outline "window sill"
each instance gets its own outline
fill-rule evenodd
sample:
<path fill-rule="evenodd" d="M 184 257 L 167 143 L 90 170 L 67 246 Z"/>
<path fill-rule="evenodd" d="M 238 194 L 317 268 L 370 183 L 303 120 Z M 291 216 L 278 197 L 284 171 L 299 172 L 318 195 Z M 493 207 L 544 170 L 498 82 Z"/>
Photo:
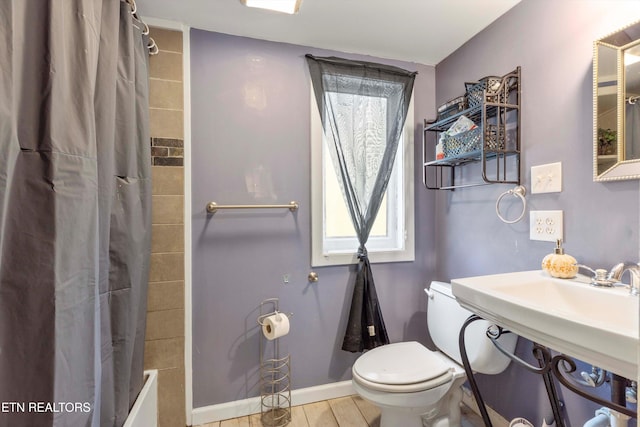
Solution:
<path fill-rule="evenodd" d="M 369 260 L 371 264 L 383 263 L 410 262 L 415 260 L 415 254 L 413 249 L 405 249 L 407 250 L 389 251 L 382 251 L 378 252 L 370 251 L 368 253 Z M 357 253 L 334 253 L 314 256 L 311 263 L 313 267 L 333 266 L 342 265 L 350 265 L 358 263 Z"/>

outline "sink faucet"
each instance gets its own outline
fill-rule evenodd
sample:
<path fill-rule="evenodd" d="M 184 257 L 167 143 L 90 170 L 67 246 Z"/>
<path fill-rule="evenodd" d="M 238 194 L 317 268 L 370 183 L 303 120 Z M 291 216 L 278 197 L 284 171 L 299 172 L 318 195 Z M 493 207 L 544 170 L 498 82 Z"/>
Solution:
<path fill-rule="evenodd" d="M 608 276 L 607 270 L 599 268 L 595 269 L 583 264 L 577 264 L 578 268 L 578 273 L 581 274 L 585 270 L 589 272 L 591 281 L 590 284 L 597 287 L 613 287 L 617 283 L 619 283 L 619 279 L 614 279 Z"/>
<path fill-rule="evenodd" d="M 632 262 L 624 262 L 615 265 L 608 274 L 607 279 L 614 281 L 619 282 L 625 272 L 629 270 L 630 278 L 630 295 L 640 295 L 640 264 Z"/>

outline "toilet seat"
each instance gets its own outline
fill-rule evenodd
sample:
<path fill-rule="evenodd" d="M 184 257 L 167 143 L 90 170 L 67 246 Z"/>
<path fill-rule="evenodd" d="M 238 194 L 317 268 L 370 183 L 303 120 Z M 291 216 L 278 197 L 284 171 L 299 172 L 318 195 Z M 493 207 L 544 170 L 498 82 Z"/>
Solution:
<path fill-rule="evenodd" d="M 451 381 L 453 376 L 453 369 L 443 359 L 417 342 L 402 342 L 378 347 L 365 353 L 356 360 L 352 370 L 354 380 L 363 386 L 373 390 L 392 392 L 413 392 L 431 389 Z"/>

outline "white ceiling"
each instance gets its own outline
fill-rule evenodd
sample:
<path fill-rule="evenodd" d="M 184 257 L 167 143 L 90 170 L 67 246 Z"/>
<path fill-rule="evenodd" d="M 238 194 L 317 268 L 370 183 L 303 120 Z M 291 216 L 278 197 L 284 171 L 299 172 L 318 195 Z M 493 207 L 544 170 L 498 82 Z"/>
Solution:
<path fill-rule="evenodd" d="M 303 0 L 298 14 L 292 15 L 245 7 L 237 0 L 137 0 L 139 14 L 144 18 L 158 18 L 183 23 L 191 27 L 229 34 L 346 52 L 434 65 L 438 63 L 521 0 Z"/>

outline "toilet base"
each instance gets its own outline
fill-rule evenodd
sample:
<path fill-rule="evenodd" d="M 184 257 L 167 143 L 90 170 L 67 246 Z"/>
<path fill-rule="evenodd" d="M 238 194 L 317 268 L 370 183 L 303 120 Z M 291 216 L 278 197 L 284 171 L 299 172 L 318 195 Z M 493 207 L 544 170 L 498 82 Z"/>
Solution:
<path fill-rule="evenodd" d="M 461 387 L 464 382 L 465 377 L 456 379 L 446 393 L 439 398 L 431 405 L 424 404 L 427 399 L 422 400 L 421 405 L 416 402 L 409 402 L 413 396 L 410 397 L 405 394 L 408 399 L 401 399 L 406 403 L 410 403 L 410 406 L 401 406 L 399 401 L 391 404 L 388 399 L 381 399 L 380 396 L 372 395 L 364 390 L 356 383 L 354 385 L 359 395 L 379 407 L 381 412 L 380 423 L 380 427 L 461 427 L 461 411 L 460 406 L 462 399 L 462 391 Z"/>
<path fill-rule="evenodd" d="M 399 426 L 408 427 L 461 427 L 461 420 L 460 401 L 452 395 L 449 404 L 448 413 L 446 408 L 433 408 L 433 413 L 418 414 L 399 408 L 381 408 L 381 414 L 379 427 L 395 427 Z"/>
<path fill-rule="evenodd" d="M 421 414 L 414 414 L 405 409 L 388 407 L 386 408 L 381 408 L 380 427 L 396 427 L 400 426 L 407 427 L 424 427 Z"/>

